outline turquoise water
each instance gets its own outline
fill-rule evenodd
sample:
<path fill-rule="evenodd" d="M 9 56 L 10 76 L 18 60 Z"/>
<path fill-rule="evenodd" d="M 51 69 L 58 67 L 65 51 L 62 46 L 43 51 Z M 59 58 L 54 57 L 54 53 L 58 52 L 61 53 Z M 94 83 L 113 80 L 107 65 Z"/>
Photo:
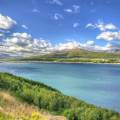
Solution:
<path fill-rule="evenodd" d="M 87 102 L 94 104 L 98 106 L 109 108 L 115 110 L 120 111 L 120 65 L 97 64 L 61 64 L 33 63 L 19 63 L 21 64 L 15 63 L 0 63 L 0 71 L 5 72 L 3 71 L 8 72 L 25 77 L 33 80 L 42 82 L 55 88 L 56 88 L 65 94 L 73 96 L 79 99 L 85 100 Z"/>

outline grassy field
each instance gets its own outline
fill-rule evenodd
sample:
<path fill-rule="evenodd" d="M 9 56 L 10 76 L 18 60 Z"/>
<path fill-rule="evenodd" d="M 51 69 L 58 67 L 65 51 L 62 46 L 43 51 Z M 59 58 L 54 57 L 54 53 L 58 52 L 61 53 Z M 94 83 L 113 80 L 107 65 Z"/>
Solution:
<path fill-rule="evenodd" d="M 56 116 L 60 116 L 64 116 L 70 120 L 120 120 L 120 114 L 117 112 L 110 110 L 94 106 L 95 105 L 91 105 L 81 100 L 75 99 L 75 98 L 64 95 L 60 92 L 57 90 L 45 85 L 41 83 L 40 83 L 25 79 L 25 78 L 15 76 L 11 74 L 5 73 L 0 73 L 0 91 L 5 91 L 7 90 L 10 95 L 13 96 L 14 96 L 14 98 L 10 97 L 11 96 L 7 95 L 7 98 L 14 101 L 14 99 L 15 97 L 15 104 L 10 106 L 11 109 L 13 107 L 17 108 L 18 104 L 16 106 L 16 99 L 17 100 L 18 100 L 22 103 L 24 103 L 22 107 L 24 109 L 18 108 L 17 110 L 13 110 L 10 112 L 9 113 L 11 114 L 6 114 L 6 112 L 2 112 L 2 108 L 3 110 L 4 108 L 5 103 L 0 99 L 1 100 L 0 105 L 1 107 L 0 118 L 1 116 L 0 120 L 14 120 L 14 115 L 18 113 L 19 109 L 20 109 L 21 112 L 16 116 L 19 116 L 19 114 L 23 115 L 20 113 L 28 114 L 29 117 L 29 111 L 28 113 L 24 112 L 24 110 L 27 111 L 32 110 L 34 114 L 31 114 L 34 116 L 30 116 L 29 119 L 30 120 L 37 120 L 41 119 L 39 117 L 43 117 L 42 120 L 46 119 L 47 115 L 45 116 L 40 114 L 40 116 L 38 115 L 39 111 L 37 113 L 36 110 L 41 110 L 41 109 L 45 111 L 49 111 L 50 114 L 54 114 Z M 7 104 L 7 105 L 9 109 L 9 102 L 7 102 Z M 62 117 L 62 118 L 58 120 L 64 120 L 64 118 Z M 34 109 L 30 106 L 37 106 L 33 108 L 35 109 L 33 110 Z M 27 118 L 23 120 L 28 120 L 28 118 Z M 5 93 L 5 97 L 6 96 L 7 93 Z M 31 107 L 28 109 L 26 108 L 29 107 Z M 3 96 L 4 96 L 3 92 L 2 95 Z M 3 98 L 5 98 L 4 97 L 0 97 Z M 7 109 L 4 110 L 7 111 Z M 20 104 L 19 107 L 21 106 Z M 59 119 L 54 119 L 57 120 Z M 26 106 L 27 103 L 27 107 Z"/>

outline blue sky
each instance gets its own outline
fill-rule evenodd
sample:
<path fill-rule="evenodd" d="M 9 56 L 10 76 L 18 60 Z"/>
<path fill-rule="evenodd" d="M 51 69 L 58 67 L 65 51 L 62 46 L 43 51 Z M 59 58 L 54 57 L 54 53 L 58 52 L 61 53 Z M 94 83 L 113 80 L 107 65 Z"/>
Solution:
<path fill-rule="evenodd" d="M 8 0 L 0 0 L 0 12 L 2 16 L 8 16 L 17 23 L 13 26 L 9 28 L 8 28 L 10 32 L 9 34 L 5 34 L 4 39 L 10 35 L 14 33 L 26 33 L 31 34 L 32 38 L 43 39 L 47 41 L 48 41 L 53 45 L 64 43 L 70 41 L 74 41 L 82 43 L 80 44 L 84 44 L 88 41 L 94 41 L 96 45 L 100 46 L 104 46 L 108 44 L 108 43 L 115 44 L 119 44 L 118 40 L 120 35 L 119 31 L 120 25 L 120 13 L 119 15 L 120 7 L 120 0 L 18 0 Z M 109 36 L 110 38 L 112 33 L 113 37 L 112 39 L 108 38 Z M 1 37 L 1 41 L 3 41 L 3 37 Z M 117 37 L 115 36 L 117 33 Z M 107 39 L 106 37 L 107 34 Z"/>

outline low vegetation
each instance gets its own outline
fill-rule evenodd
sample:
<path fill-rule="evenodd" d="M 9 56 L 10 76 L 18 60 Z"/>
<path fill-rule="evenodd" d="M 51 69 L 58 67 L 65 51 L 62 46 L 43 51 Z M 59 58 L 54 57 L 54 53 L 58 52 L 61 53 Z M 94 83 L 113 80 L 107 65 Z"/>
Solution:
<path fill-rule="evenodd" d="M 25 102 L 31 106 L 32 104 L 40 109 L 43 109 L 50 112 L 51 114 L 58 115 L 66 116 L 69 120 L 120 120 L 120 114 L 117 112 L 110 110 L 105 109 L 88 104 L 85 102 L 84 101 L 75 99 L 75 98 L 64 95 L 60 92 L 56 90 L 41 83 L 40 83 L 25 79 L 25 78 L 15 76 L 11 74 L 5 73 L 0 73 L 0 87 L 1 91 L 5 90 L 9 91 L 9 93 L 17 99 L 21 101 L 21 102 Z M 6 117 L 5 113 L 0 112 L 0 120 L 13 120 L 10 115 L 7 115 Z M 28 119 L 31 120 L 39 120 L 38 118 Z M 1 102 L 0 105 L 1 106 L 2 106 Z M 6 119 L 7 118 L 9 119 Z"/>
<path fill-rule="evenodd" d="M 0 91 L 0 120 L 66 120 L 66 118 L 62 116 L 55 116 L 49 113 L 49 112 L 42 109 L 40 109 L 36 106 L 28 104 L 27 103 L 22 101 L 22 102 L 15 98 L 16 97 L 11 96 L 11 94 L 7 91 Z"/>
<path fill-rule="evenodd" d="M 46 112 L 41 111 L 36 107 L 32 105 L 26 104 L 28 103 L 20 102 L 12 96 L 11 96 L 9 92 L 5 91 L 0 91 L 0 120 L 18 120 L 16 119 L 24 120 L 22 119 L 27 120 L 49 120 L 49 116 L 51 116 Z"/>
<path fill-rule="evenodd" d="M 20 61 L 18 60 L 23 61 L 42 61 L 57 62 L 86 62 L 101 63 L 120 63 L 120 53 L 114 53 L 98 52 L 94 52 L 78 49 L 73 49 L 75 50 L 64 51 L 51 53 L 46 55 L 38 56 L 33 56 L 29 57 L 25 58 L 27 57 L 17 60 Z"/>

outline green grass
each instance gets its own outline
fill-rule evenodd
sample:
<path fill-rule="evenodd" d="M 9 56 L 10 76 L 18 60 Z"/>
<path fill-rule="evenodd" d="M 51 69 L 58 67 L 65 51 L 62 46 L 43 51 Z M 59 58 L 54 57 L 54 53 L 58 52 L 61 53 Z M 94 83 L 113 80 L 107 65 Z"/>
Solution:
<path fill-rule="evenodd" d="M 24 78 L 15 76 L 11 74 L 5 73 L 0 73 L 0 86 L 1 90 L 7 90 L 14 96 L 18 99 L 22 101 L 26 102 L 31 105 L 31 104 L 36 106 L 41 109 L 41 108 L 51 112 L 52 113 L 58 115 L 62 115 L 66 116 L 69 120 L 120 120 L 120 114 L 117 112 L 111 110 L 105 109 L 91 105 L 81 100 L 75 99 L 75 98 L 64 95 L 60 92 L 55 89 L 52 88 L 41 83 L 31 81 Z"/>

